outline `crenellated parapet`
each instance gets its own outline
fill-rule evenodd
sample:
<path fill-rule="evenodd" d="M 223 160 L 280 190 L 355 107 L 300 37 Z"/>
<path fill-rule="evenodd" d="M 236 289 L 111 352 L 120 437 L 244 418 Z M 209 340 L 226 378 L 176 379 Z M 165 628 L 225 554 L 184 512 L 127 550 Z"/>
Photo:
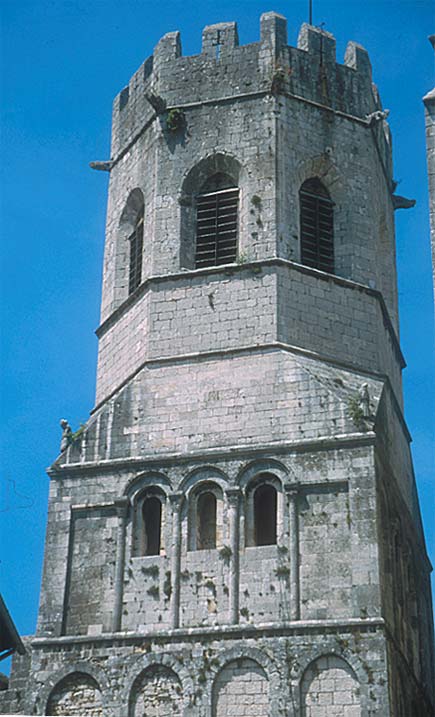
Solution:
<path fill-rule="evenodd" d="M 378 92 L 372 83 L 371 63 L 367 51 L 355 42 L 348 42 L 343 64 L 337 63 L 335 38 L 328 32 L 307 24 L 301 27 L 296 48 L 287 45 L 287 20 L 273 11 L 261 15 L 259 42 L 239 46 L 237 24 L 233 22 L 219 23 L 205 27 L 202 34 L 202 49 L 200 55 L 182 56 L 180 32 L 168 32 L 156 45 L 153 55 L 147 59 L 114 101 L 112 157 L 116 158 L 156 114 L 162 117 L 168 108 L 189 107 L 196 104 L 215 103 L 257 94 L 271 94 L 285 96 L 317 104 L 329 110 L 366 122 L 368 116 L 381 108 Z M 381 142 L 388 140 L 384 131 L 380 136 Z"/>

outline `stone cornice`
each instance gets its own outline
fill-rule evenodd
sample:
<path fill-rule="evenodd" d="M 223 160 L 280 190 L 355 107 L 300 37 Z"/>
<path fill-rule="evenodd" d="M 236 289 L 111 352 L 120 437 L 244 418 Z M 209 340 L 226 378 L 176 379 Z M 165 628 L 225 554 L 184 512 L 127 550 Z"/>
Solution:
<path fill-rule="evenodd" d="M 249 456 L 268 455 L 271 451 L 275 455 L 282 453 L 295 453 L 334 450 L 341 448 L 349 448 L 375 445 L 377 435 L 371 431 L 364 433 L 359 432 L 334 436 L 319 437 L 315 439 L 272 443 L 261 445 L 246 445 L 228 446 L 206 449 L 184 453 L 152 453 L 134 457 L 63 464 L 54 464 L 46 470 L 51 477 L 61 476 L 60 474 L 67 473 L 72 475 L 93 472 L 109 472 L 115 470 L 139 470 L 143 467 L 149 468 L 154 464 L 161 466 L 174 463 L 184 463 L 213 458 L 232 459 Z"/>
<path fill-rule="evenodd" d="M 132 643 L 150 640 L 157 642 L 175 642 L 202 639 L 243 639 L 267 637 L 281 637 L 307 633 L 330 633 L 347 631 L 372 632 L 385 627 L 385 621 L 382 617 L 315 620 L 303 620 L 252 625 L 223 625 L 206 627 L 190 628 L 183 627 L 171 630 L 160 630 L 156 632 L 126 632 L 106 633 L 99 635 L 85 635 L 50 637 L 37 637 L 32 640 L 31 645 L 33 649 L 49 647 L 62 647 L 68 645 L 81 645 L 86 644 L 101 645 L 107 643 Z"/>

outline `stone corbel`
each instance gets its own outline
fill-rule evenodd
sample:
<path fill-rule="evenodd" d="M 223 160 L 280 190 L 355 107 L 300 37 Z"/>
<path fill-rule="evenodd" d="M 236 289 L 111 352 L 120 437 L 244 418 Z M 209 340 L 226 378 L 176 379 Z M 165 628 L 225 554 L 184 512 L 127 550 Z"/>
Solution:
<path fill-rule="evenodd" d="M 108 160 L 106 161 L 93 161 L 89 163 L 90 168 L 95 170 L 102 171 L 106 171 L 110 172 L 113 166 L 114 162 L 112 160 Z"/>

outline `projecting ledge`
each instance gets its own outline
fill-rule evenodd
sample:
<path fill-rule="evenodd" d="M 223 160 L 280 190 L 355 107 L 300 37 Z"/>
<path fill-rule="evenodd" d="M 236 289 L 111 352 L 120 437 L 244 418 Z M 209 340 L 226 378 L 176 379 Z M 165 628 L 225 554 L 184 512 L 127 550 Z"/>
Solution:
<path fill-rule="evenodd" d="M 95 636 L 87 635 L 67 636 L 43 638 L 44 637 L 35 638 L 31 643 L 33 649 L 78 644 L 103 644 L 107 642 L 141 642 L 145 639 L 154 639 L 158 641 L 174 641 L 204 638 L 214 639 L 222 635 L 226 637 L 243 638 L 255 636 L 286 636 L 305 632 L 332 633 L 336 631 L 353 630 L 367 632 L 373 632 L 385 626 L 384 618 L 374 617 L 364 619 L 358 618 L 304 621 L 300 620 L 274 623 L 265 623 L 254 625 L 221 625 L 213 627 L 185 628 L 181 627 L 173 630 L 161 630 L 157 632 L 116 632 Z"/>

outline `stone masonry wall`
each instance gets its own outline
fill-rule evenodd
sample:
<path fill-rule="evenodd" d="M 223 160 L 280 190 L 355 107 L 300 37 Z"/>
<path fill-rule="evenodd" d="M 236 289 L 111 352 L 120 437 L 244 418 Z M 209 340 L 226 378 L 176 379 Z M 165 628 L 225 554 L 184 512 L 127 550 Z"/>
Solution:
<path fill-rule="evenodd" d="M 64 634 L 86 634 L 93 629 L 109 631 L 111 627 L 112 604 L 114 599 L 113 590 L 115 563 L 117 517 L 115 509 L 104 510 L 98 509 L 90 511 L 75 510 L 71 516 L 70 531 L 70 548 L 66 590 L 66 611 L 64 617 Z"/>
<path fill-rule="evenodd" d="M 84 437 L 61 457 L 61 463 L 93 462 L 99 459 L 112 459 L 180 451 L 195 451 L 227 446 L 266 444 L 289 440 L 305 440 L 351 432 L 356 428 L 349 406 L 364 382 L 368 383 L 374 416 L 383 384 L 381 380 L 335 367 L 292 351 L 272 348 L 268 351 L 223 353 L 204 360 L 158 361 L 149 364 L 93 417 Z"/>
<path fill-rule="evenodd" d="M 263 670 L 254 661 L 247 659 L 241 659 L 232 663 L 227 664 L 216 680 L 213 710 L 213 717 L 226 717 L 233 712 L 238 717 L 265 717 L 269 712 L 269 687 L 267 677 Z"/>
<path fill-rule="evenodd" d="M 62 478 L 54 478 L 49 521 L 66 512 L 65 520 L 59 523 L 57 549 L 46 558 L 38 635 L 107 633 L 111 631 L 116 595 L 120 591 L 122 603 L 121 627 L 129 631 L 156 631 L 170 628 L 173 614 L 174 581 L 180 584 L 179 607 L 181 624 L 187 627 L 222 625 L 230 623 L 231 599 L 229 588 L 233 566 L 232 559 L 225 552 L 234 540 L 229 526 L 227 490 L 239 488 L 240 560 L 237 575 L 241 623 L 256 624 L 291 619 L 297 580 L 301 617 L 306 620 L 379 616 L 379 607 L 375 521 L 370 516 L 375 504 L 373 464 L 370 447 L 346 450 L 344 446 L 339 450 L 282 454 L 282 461 L 255 456 L 229 461 L 223 458 L 192 463 L 160 465 L 116 472 L 94 473 L 83 481 L 85 468 L 68 476 L 68 465 L 62 472 Z M 143 490 L 153 486 L 159 488 L 165 497 L 164 548 L 161 555 L 136 557 L 133 551 L 133 515 L 136 498 Z M 279 490 L 277 544 L 253 547 L 248 541 L 249 487 L 265 472 L 274 476 Z M 223 529 L 215 549 L 193 551 L 189 541 L 192 497 L 197 488 L 209 484 L 217 485 L 223 493 Z M 180 516 L 180 565 L 178 578 L 173 572 L 174 541 L 172 537 L 176 518 L 171 508 L 170 496 L 180 490 L 186 493 Z M 298 529 L 292 524 L 284 486 L 296 485 Z M 125 537 L 125 552 L 122 584 L 114 584 L 121 528 Z M 293 571 L 292 543 L 296 528 L 300 565 L 296 577 Z M 128 501 L 125 528 L 115 506 L 125 496 Z M 45 595 L 51 596 L 48 609 Z"/>
<path fill-rule="evenodd" d="M 391 140 L 365 50 L 350 42 L 342 65 L 336 63 L 334 37 L 304 24 L 296 48 L 287 47 L 286 20 L 272 12 L 262 16 L 259 42 L 240 48 L 234 22 L 205 27 L 201 55 L 183 58 L 178 32 L 166 35 L 115 101 L 101 318 L 97 406 L 84 430 L 52 465 L 47 540 L 37 636 L 28 640 L 29 653 L 14 660 L 10 689 L 0 696 L 0 709 L 15 714 L 88 714 L 98 717 L 225 717 L 367 717 L 377 715 L 431 717 L 432 646 L 417 624 L 430 627 L 428 574 L 406 429 L 401 412 L 401 355 L 396 336 L 398 329 L 392 191 Z M 239 189 L 237 259 L 232 266 L 194 271 L 196 194 L 215 173 L 227 174 Z M 300 265 L 299 188 L 310 176 L 321 179 L 334 204 L 335 277 Z M 135 214 L 143 201 L 145 226 L 141 285 L 128 297 L 128 240 Z M 200 496 L 217 501 L 214 546 L 199 550 Z M 147 499 L 158 495 L 161 542 L 148 553 Z M 169 111 L 178 108 L 185 118 L 177 133 L 169 129 Z M 417 581 L 411 567 L 418 554 L 424 579 Z M 273 529 L 273 539 L 259 540 L 263 526 Z"/>
<path fill-rule="evenodd" d="M 176 674 L 172 671 L 162 666 L 158 666 L 147 670 L 134 686 L 130 701 L 131 703 L 131 717 L 176 717 L 181 717 L 182 713 L 182 691 L 181 684 Z"/>
<path fill-rule="evenodd" d="M 67 678 L 57 686 L 51 695 L 49 700 L 46 715 L 74 716 L 103 717 L 103 713 L 101 693 L 97 683 L 88 675 L 81 673 L 75 673 Z"/>
<path fill-rule="evenodd" d="M 377 97 L 372 94 L 370 64 L 364 50 L 352 45 L 346 55 L 346 67 L 335 64 L 335 41 L 323 33 L 324 68 L 329 89 L 327 96 L 318 98 L 319 33 L 313 28 L 303 28 L 299 50 L 285 46 L 285 20 L 269 14 L 263 18 L 261 44 L 239 47 L 231 45 L 235 34 L 225 35 L 218 60 L 207 53 L 190 59 L 179 56 L 179 43 L 176 33 L 163 38 L 156 51 L 154 60 L 136 73 L 128 90 L 114 106 L 112 159 L 116 160 L 111 173 L 102 310 L 103 321 L 127 296 L 126 271 L 119 263 L 126 260 L 126 240 L 118 226 L 130 192 L 137 186 L 145 196 L 146 233 L 144 245 L 144 279 L 151 275 L 177 272 L 181 268 L 181 243 L 190 239 L 181 233 L 186 204 L 199 189 L 189 178 L 195 167 L 209 161 L 209 172 L 238 167 L 236 180 L 240 188 L 239 254 L 254 259 L 277 256 L 295 260 L 299 255 L 297 193 L 303 180 L 315 173 L 321 176 L 336 203 L 336 233 L 337 273 L 382 291 L 393 322 L 397 326 L 397 314 L 394 264 L 394 241 L 392 221 L 390 150 L 386 135 L 370 129 L 365 116 L 379 106 Z M 155 115 L 145 96 L 158 95 L 168 107 L 184 106 L 186 129 L 182 136 L 172 138 L 165 128 L 165 112 Z M 277 98 L 273 85 L 276 72 L 285 77 Z M 327 108 L 313 107 L 312 100 Z M 384 170 L 380 166 L 379 155 L 383 156 Z M 184 193 L 189 182 L 189 197 Z M 192 226 L 190 241 L 194 242 Z"/>
<path fill-rule="evenodd" d="M 192 272 L 191 276 L 154 280 L 146 286 L 144 294 L 122 312 L 114 323 L 109 322 L 100 333 L 100 341 L 97 380 L 97 404 L 104 400 L 148 360 L 267 345 L 279 341 L 353 365 L 358 369 L 388 374 L 397 398 L 401 404 L 401 368 L 403 361 L 397 341 L 384 313 L 378 294 L 354 285 L 286 262 L 273 262 L 262 268 L 252 265 L 230 270 Z"/>
<path fill-rule="evenodd" d="M 302 717 L 361 717 L 361 699 L 358 681 L 351 668 L 340 658 L 334 655 L 320 658 L 310 666 L 305 674 L 301 689 L 302 695 Z"/>
<path fill-rule="evenodd" d="M 431 242 L 432 253 L 434 296 L 435 294 L 435 87 L 423 98 L 425 106 L 426 147 L 427 157 L 428 178 L 429 198 L 429 207 Z"/>
<path fill-rule="evenodd" d="M 147 635 L 136 635 L 101 638 L 88 638 L 81 643 L 73 639 L 67 643 L 34 641 L 31 652 L 32 675 L 17 699 L 11 713 L 47 714 L 47 706 L 67 677 L 74 682 L 76 673 L 85 674 L 99 686 L 104 717 L 136 717 L 140 714 L 161 715 L 172 714 L 187 717 L 222 717 L 237 707 L 237 715 L 265 717 L 301 717 L 305 700 L 316 697 L 305 689 L 313 674 L 319 682 L 320 699 L 328 706 L 328 699 L 337 706 L 345 699 L 343 692 L 344 681 L 354 675 L 352 685 L 358 690 L 362 717 L 369 717 L 369 709 L 380 715 L 390 715 L 387 681 L 386 645 L 381 626 L 357 620 L 351 627 L 336 623 L 320 627 L 313 625 L 302 635 L 300 630 L 258 631 L 251 627 L 225 633 L 213 632 L 171 634 L 162 632 L 154 637 Z M 16 658 L 13 673 L 19 671 Z M 423 717 L 430 717 L 430 713 L 422 711 Z M 347 717 L 356 717 L 351 710 Z"/>

